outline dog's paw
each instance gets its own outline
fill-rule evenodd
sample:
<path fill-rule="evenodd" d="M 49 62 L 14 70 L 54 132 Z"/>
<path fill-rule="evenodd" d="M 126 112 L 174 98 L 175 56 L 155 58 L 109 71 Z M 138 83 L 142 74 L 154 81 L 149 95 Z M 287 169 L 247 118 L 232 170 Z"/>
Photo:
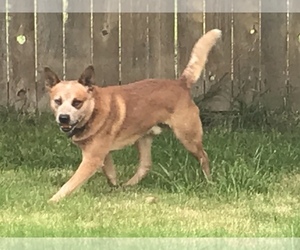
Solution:
<path fill-rule="evenodd" d="M 206 181 L 208 185 L 215 185 L 216 184 L 211 177 L 207 178 L 206 177 Z"/>
<path fill-rule="evenodd" d="M 54 204 L 58 203 L 61 198 L 57 197 L 58 196 L 54 196 L 46 202 L 49 204 Z"/>
<path fill-rule="evenodd" d="M 120 191 L 124 191 L 124 189 L 122 185 L 120 184 L 116 184 L 118 185 L 111 185 L 110 188 L 110 192 Z"/>

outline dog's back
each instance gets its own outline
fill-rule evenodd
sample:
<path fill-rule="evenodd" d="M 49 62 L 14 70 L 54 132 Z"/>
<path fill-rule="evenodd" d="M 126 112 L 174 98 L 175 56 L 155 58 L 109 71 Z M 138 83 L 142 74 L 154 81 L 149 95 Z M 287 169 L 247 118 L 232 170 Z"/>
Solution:
<path fill-rule="evenodd" d="M 117 137 L 124 134 L 128 137 L 133 136 L 142 136 L 150 129 L 158 124 L 165 124 L 172 127 L 172 117 L 176 113 L 186 112 L 191 108 L 198 111 L 195 106 L 190 95 L 190 88 L 199 78 L 205 64 L 209 52 L 221 35 L 221 31 L 216 29 L 208 32 L 196 42 L 192 51 L 190 59 L 185 69 L 179 79 L 174 80 L 166 79 L 147 79 L 121 86 L 116 86 L 108 87 L 100 90 L 107 95 L 113 96 L 111 106 L 119 113 L 118 117 L 123 117 L 122 125 L 120 125 Z M 99 98 L 102 98 L 100 93 Z"/>

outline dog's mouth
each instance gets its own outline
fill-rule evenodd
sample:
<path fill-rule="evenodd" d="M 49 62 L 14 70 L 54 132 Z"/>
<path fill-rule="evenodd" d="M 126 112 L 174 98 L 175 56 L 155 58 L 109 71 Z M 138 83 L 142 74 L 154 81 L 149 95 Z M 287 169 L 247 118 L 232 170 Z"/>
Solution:
<path fill-rule="evenodd" d="M 60 126 L 60 130 L 65 133 L 72 133 L 74 129 L 75 129 L 77 124 L 79 123 L 77 122 L 76 122 L 72 124 L 64 124 L 60 123 L 59 126 Z"/>

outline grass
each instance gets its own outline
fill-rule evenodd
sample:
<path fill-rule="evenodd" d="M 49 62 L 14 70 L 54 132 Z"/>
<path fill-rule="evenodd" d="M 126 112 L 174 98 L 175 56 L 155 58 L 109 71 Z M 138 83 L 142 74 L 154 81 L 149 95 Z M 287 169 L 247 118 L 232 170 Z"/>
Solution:
<path fill-rule="evenodd" d="M 210 158 L 214 182 L 207 184 L 197 163 L 185 150 L 172 134 L 167 132 L 156 138 L 153 147 L 153 167 L 151 173 L 138 186 L 126 189 L 111 190 L 107 185 L 103 175 L 98 173 L 76 193 L 56 205 L 49 205 L 47 201 L 71 175 L 81 161 L 80 151 L 60 132 L 51 115 L 25 117 L 14 113 L 2 112 L 0 116 L 0 237 L 69 237 L 73 236 L 88 237 L 210 237 L 300 237 L 300 180 L 299 167 L 300 147 L 299 132 L 297 128 L 283 132 L 276 129 L 233 129 L 227 126 L 210 127 L 205 129 L 204 144 Z M 118 168 L 119 180 L 124 181 L 134 173 L 138 153 L 131 147 L 114 153 L 114 159 Z M 152 197 L 156 202 L 147 202 Z"/>

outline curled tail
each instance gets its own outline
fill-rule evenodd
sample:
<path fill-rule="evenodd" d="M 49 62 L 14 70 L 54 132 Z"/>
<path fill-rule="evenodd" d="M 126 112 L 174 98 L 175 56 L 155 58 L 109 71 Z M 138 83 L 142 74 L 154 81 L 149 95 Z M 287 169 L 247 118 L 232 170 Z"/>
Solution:
<path fill-rule="evenodd" d="M 203 69 L 207 60 L 208 55 L 211 49 L 215 44 L 219 38 L 220 38 L 222 33 L 219 29 L 214 29 L 209 31 L 200 38 L 195 44 L 191 53 L 190 59 L 180 78 L 180 80 L 184 82 L 187 86 L 189 88 L 197 81 L 200 76 Z"/>

